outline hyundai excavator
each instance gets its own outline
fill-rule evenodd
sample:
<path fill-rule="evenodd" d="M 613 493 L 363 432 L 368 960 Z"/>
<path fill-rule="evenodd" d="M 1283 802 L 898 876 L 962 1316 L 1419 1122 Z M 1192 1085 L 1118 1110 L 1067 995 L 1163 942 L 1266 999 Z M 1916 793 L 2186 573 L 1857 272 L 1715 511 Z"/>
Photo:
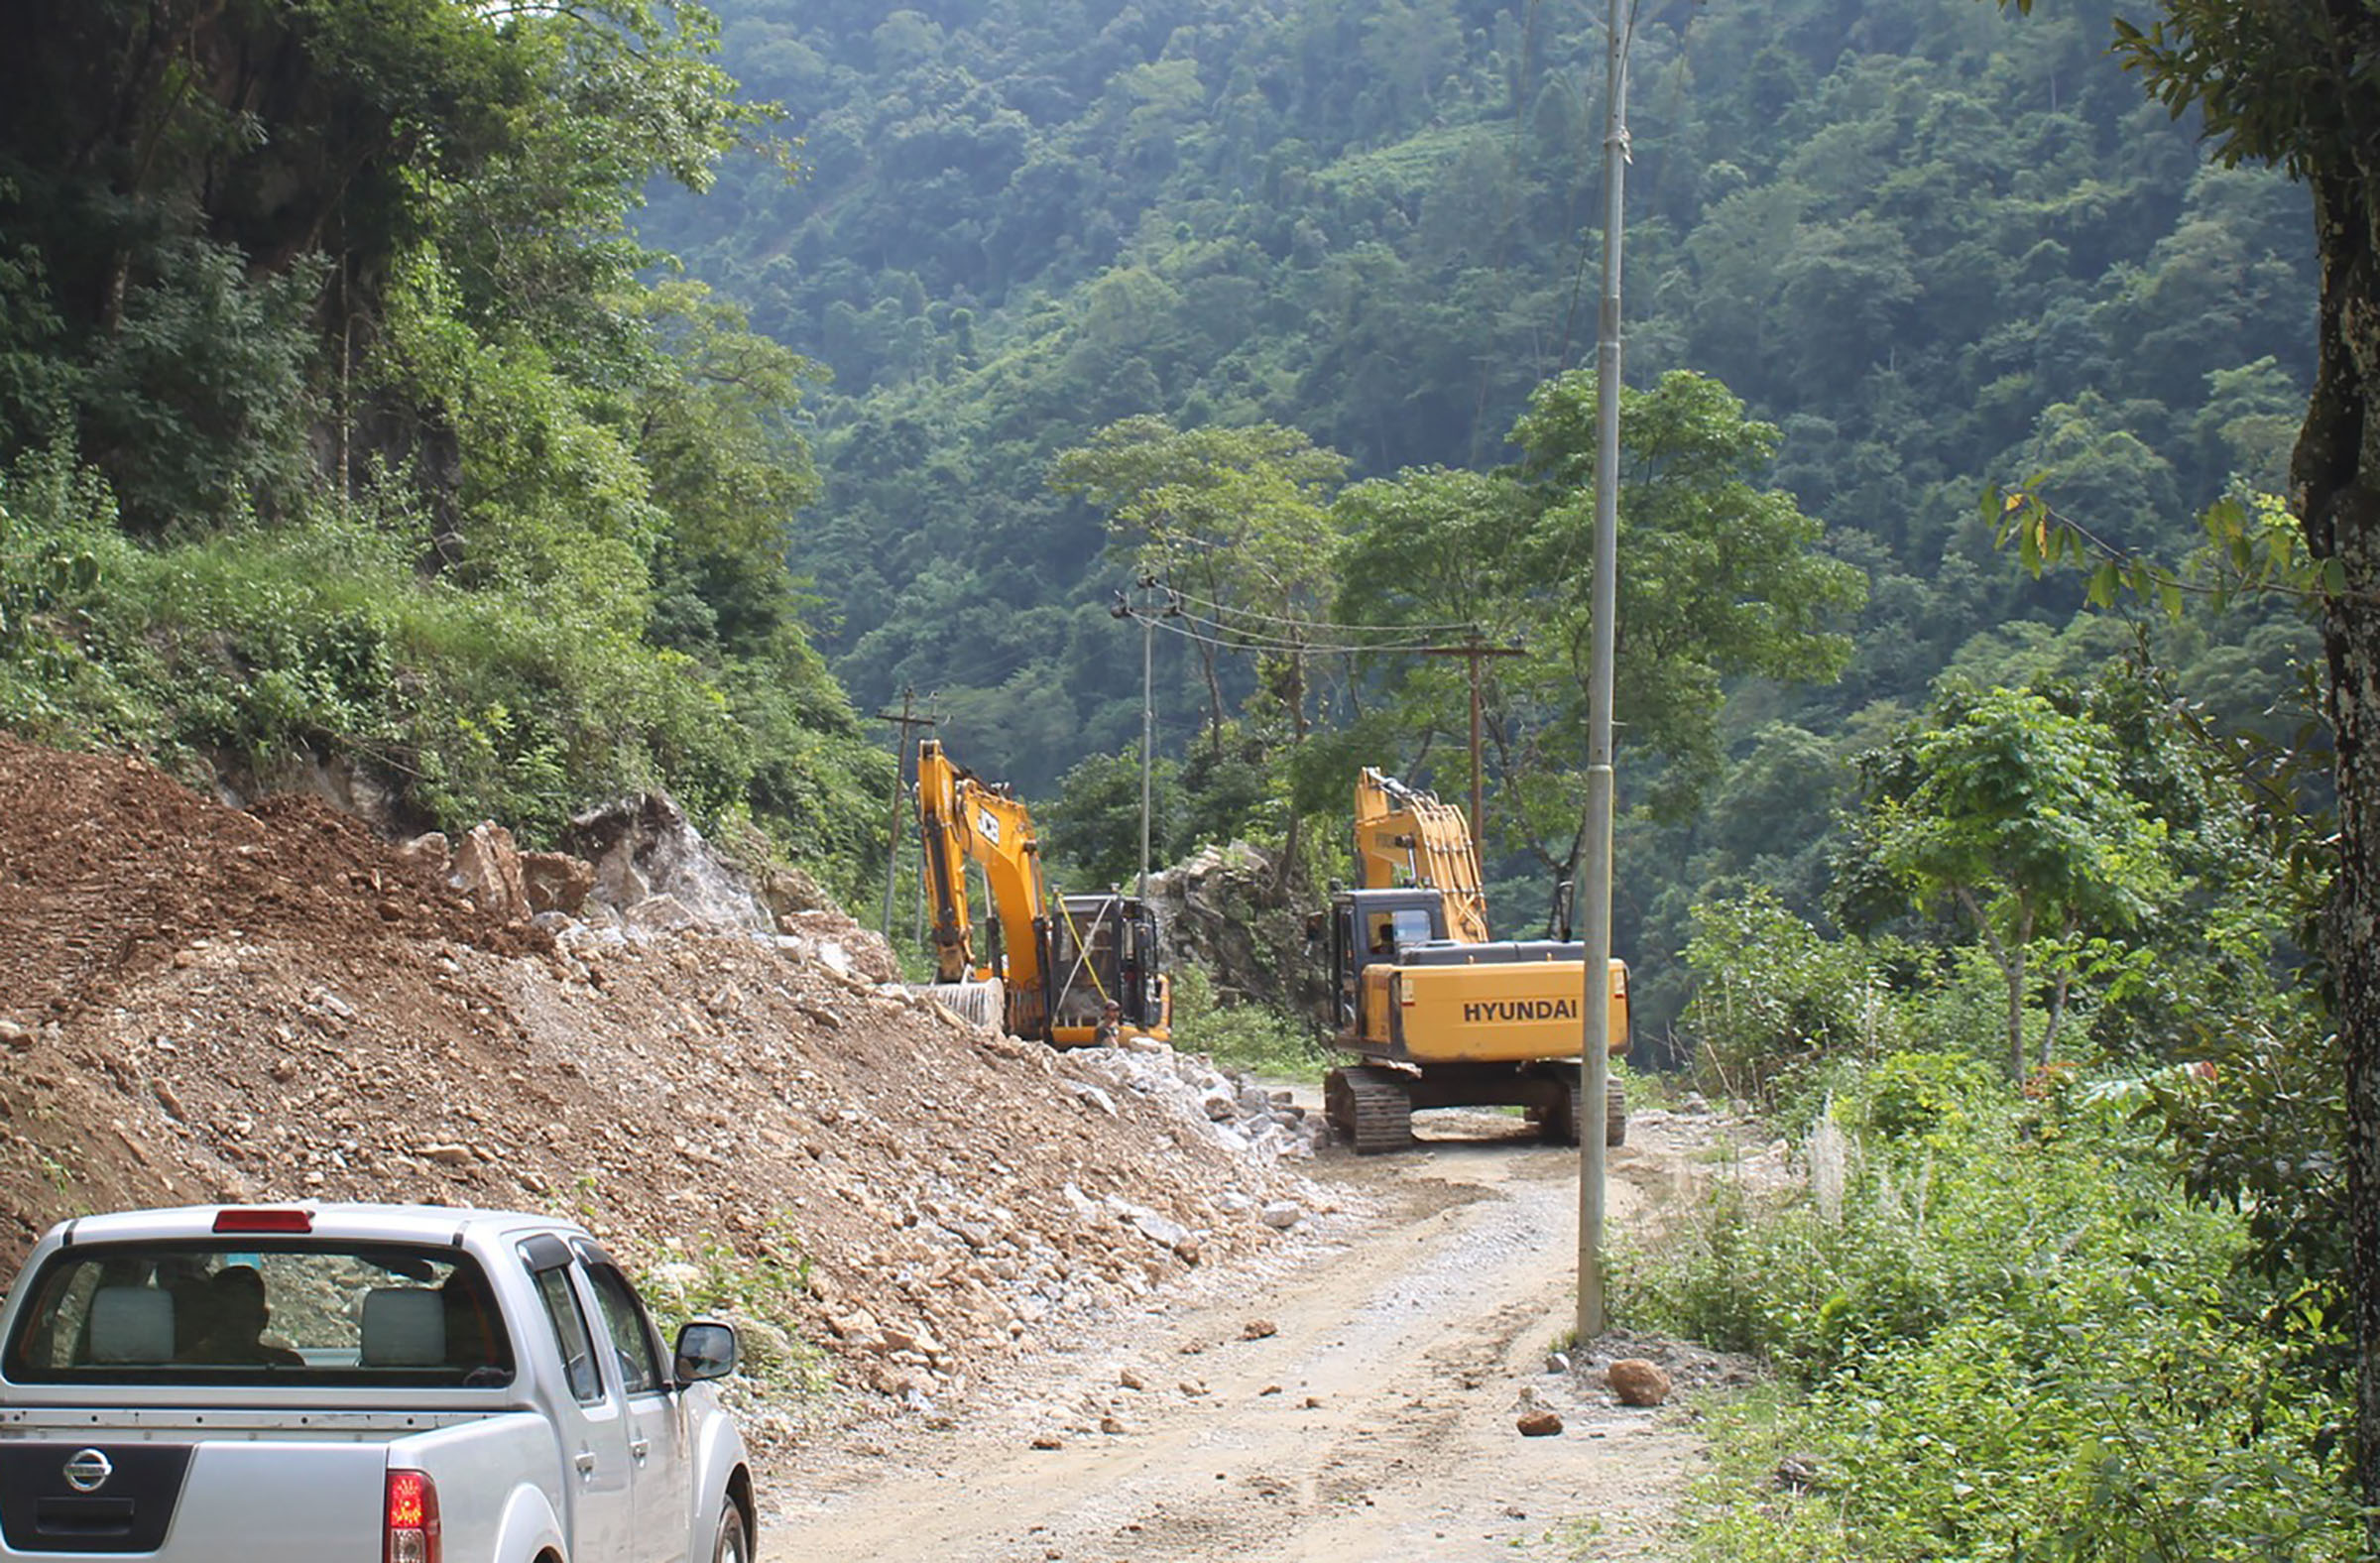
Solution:
<path fill-rule="evenodd" d="M 1171 984 L 1161 972 L 1154 911 L 1142 900 L 1111 894 L 1051 897 L 1045 883 L 1034 829 L 1025 804 L 947 759 L 936 739 L 921 741 L 918 759 L 918 804 L 928 883 L 934 902 L 932 937 L 937 979 L 923 991 L 979 1024 L 997 1021 L 1012 1034 L 1067 1048 L 1101 1041 L 1107 1004 L 1118 1004 L 1116 1040 L 1137 1035 L 1169 1039 Z M 988 947 L 979 957 L 966 878 L 970 862 L 983 874 L 990 910 Z"/>
<path fill-rule="evenodd" d="M 1334 895 L 1329 926 L 1334 1046 L 1364 1061 L 1329 1071 L 1325 1081 L 1325 1115 L 1360 1154 L 1393 1150 L 1411 1142 L 1411 1113 L 1434 1107 L 1503 1105 L 1526 1107 L 1546 1138 L 1578 1142 L 1587 968 L 1582 944 L 1559 940 L 1497 941 L 1490 936 L 1477 847 L 1462 809 L 1366 767 L 1357 782 L 1354 834 L 1359 886 Z M 1612 1053 L 1627 1047 L 1627 967 L 1612 958 L 1606 987 Z M 1620 1086 L 1612 1081 L 1605 1105 L 1605 1142 L 1623 1143 L 1627 1117 Z"/>

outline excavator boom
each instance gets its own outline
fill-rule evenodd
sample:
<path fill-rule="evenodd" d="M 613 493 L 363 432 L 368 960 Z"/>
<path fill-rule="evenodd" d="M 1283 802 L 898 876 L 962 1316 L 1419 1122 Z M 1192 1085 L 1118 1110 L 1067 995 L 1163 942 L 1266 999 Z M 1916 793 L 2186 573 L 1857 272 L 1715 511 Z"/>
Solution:
<path fill-rule="evenodd" d="M 935 904 L 933 939 L 938 981 L 948 984 L 1001 976 L 1012 990 L 1039 990 L 1041 955 L 1032 930 L 1044 928 L 1048 901 L 1032 824 L 1025 805 L 947 759 L 938 741 L 927 739 L 919 749 L 919 812 L 928 877 Z M 999 925 L 1007 931 L 1004 972 L 977 961 L 964 871 L 971 860 L 982 869 Z"/>
<path fill-rule="evenodd" d="M 1463 810 L 1425 790 L 1411 787 L 1368 766 L 1360 772 L 1355 800 L 1355 845 L 1360 889 L 1371 890 L 1417 887 L 1441 892 L 1446 907 L 1448 937 L 1463 943 L 1484 943 L 1489 939 L 1483 881 L 1477 849 Z"/>

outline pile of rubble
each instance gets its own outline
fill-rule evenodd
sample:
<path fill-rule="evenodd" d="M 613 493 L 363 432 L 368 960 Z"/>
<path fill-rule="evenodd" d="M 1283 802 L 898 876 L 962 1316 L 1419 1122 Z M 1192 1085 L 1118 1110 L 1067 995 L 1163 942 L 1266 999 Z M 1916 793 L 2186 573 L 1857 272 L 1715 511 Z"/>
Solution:
<path fill-rule="evenodd" d="M 773 908 L 764 905 L 749 876 L 715 855 L 679 809 L 665 797 L 646 795 L 583 814 L 571 823 L 567 852 L 521 852 L 503 826 L 483 822 L 451 853 L 442 834 L 416 838 L 402 850 L 432 865 L 450 886 L 507 918 L 525 918 L 553 937 L 557 951 L 573 966 L 587 953 L 656 935 L 693 929 L 761 937 L 784 953 L 875 984 L 893 984 L 900 974 L 888 942 L 832 906 L 796 870 L 773 883 L 797 886 Z M 1167 1042 L 1134 1035 L 1118 1048 L 1085 1050 L 1073 1067 L 1088 1077 L 1068 1082 L 1078 1097 L 1115 1117 L 1112 1090 L 1130 1090 L 1206 1125 L 1223 1149 L 1259 1158 L 1310 1157 L 1329 1133 L 1284 1091 L 1267 1089 L 1245 1074 L 1225 1074 L 1203 1056 L 1178 1054 Z M 997 986 L 977 984 L 990 999 L 957 1019 L 994 1030 L 1001 1008 Z M 928 986 L 923 995 L 949 1007 L 948 990 Z"/>
<path fill-rule="evenodd" d="M 1329 1138 L 1324 1122 L 1293 1102 L 1290 1091 L 1268 1089 L 1247 1074 L 1224 1074 L 1202 1055 L 1183 1055 L 1163 1042 L 1134 1037 L 1118 1049 L 1086 1049 L 1074 1055 L 1080 1068 L 1114 1087 L 1170 1103 L 1182 1114 L 1204 1121 L 1219 1145 L 1236 1153 L 1265 1158 L 1310 1157 Z M 1113 1112 L 1112 1097 L 1096 1085 L 1085 1083 L 1077 1087 L 1102 1107 Z"/>
<path fill-rule="evenodd" d="M 685 1303 L 745 1313 L 769 1375 L 818 1361 L 889 1407 L 947 1402 L 982 1365 L 1041 1348 L 1099 1311 L 1131 1305 L 1204 1265 L 1262 1255 L 1330 1217 L 1335 1198 L 1292 1170 L 1315 1130 L 1272 1096 L 1164 1049 L 1055 1051 L 968 1025 L 894 982 L 890 949 L 797 883 L 721 867 L 666 804 L 642 799 L 605 813 L 567 856 L 517 852 L 497 826 L 394 848 L 320 802 L 276 799 L 242 811 L 196 796 L 135 761 L 59 754 L 0 739 L 0 1256 L 6 1263 L 49 1222 L 79 1211 L 159 1203 L 353 1198 L 556 1210 L 583 1220 Z"/>

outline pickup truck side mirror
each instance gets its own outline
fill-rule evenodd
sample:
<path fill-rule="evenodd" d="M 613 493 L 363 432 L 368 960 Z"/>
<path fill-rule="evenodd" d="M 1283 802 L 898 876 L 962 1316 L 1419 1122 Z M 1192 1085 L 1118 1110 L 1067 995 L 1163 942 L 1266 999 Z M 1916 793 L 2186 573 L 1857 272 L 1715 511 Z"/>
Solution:
<path fill-rule="evenodd" d="M 735 1371 L 738 1360 L 738 1340 L 733 1326 L 718 1321 L 696 1321 L 684 1325 L 679 1332 L 674 1347 L 674 1376 L 679 1383 L 686 1383 L 723 1378 Z"/>

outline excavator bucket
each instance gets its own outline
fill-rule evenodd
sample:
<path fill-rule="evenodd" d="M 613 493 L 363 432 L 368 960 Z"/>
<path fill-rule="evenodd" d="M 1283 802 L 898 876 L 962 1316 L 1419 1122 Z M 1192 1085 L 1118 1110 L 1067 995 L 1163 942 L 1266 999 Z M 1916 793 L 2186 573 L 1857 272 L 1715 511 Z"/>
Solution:
<path fill-rule="evenodd" d="M 1005 984 L 997 977 L 950 983 L 912 984 L 909 990 L 938 1004 L 966 1022 L 988 1029 L 1003 1029 L 1005 1014 Z"/>

